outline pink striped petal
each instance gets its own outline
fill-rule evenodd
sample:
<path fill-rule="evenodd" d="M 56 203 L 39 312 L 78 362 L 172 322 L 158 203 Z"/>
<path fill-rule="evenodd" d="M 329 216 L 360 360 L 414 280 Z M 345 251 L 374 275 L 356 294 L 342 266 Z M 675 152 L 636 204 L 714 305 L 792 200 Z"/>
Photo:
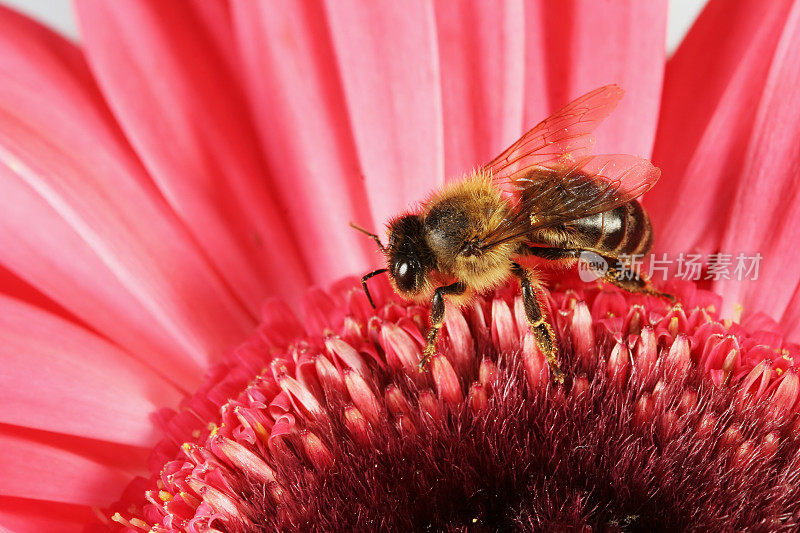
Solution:
<path fill-rule="evenodd" d="M 751 0 L 732 4 L 723 0 L 713 0 L 707 6 L 667 66 L 661 115 L 653 159 L 662 169 L 661 181 L 644 202 L 656 228 L 656 249 L 677 253 L 695 251 L 709 252 L 718 250 L 727 224 L 735 192 L 746 177 L 740 171 L 765 79 L 791 2 L 787 1 L 764 2 Z"/>
<path fill-rule="evenodd" d="M 525 68 L 525 23 L 523 2 L 516 0 L 505 2 L 488 2 L 477 0 L 458 2 L 439 0 L 435 3 L 437 40 L 440 61 L 445 163 L 445 178 L 458 179 L 465 173 L 488 162 L 521 135 Z"/>
<path fill-rule="evenodd" d="M 525 95 L 525 130 L 531 127 L 575 97 L 606 84 L 619 84 L 627 93 L 613 115 L 597 129 L 597 153 L 625 153 L 648 156 L 652 149 L 656 126 L 665 55 L 666 23 L 666 0 L 641 2 L 621 0 L 602 2 L 591 0 L 573 0 L 562 2 L 543 2 L 526 4 L 526 50 L 528 66 Z"/>
<path fill-rule="evenodd" d="M 379 224 L 398 214 L 443 182 L 443 154 L 442 111 L 439 64 L 436 46 L 436 26 L 433 6 L 422 0 L 403 2 L 373 2 L 369 0 L 328 0 L 325 4 L 329 26 L 357 151 L 374 220 Z"/>
<path fill-rule="evenodd" d="M 0 264 L 0 295 L 6 295 L 25 302 L 74 322 L 80 322 L 78 318 L 71 314 L 58 304 L 21 278 Z"/>
<path fill-rule="evenodd" d="M 106 445 L 83 439 L 58 439 L 49 434 L 27 431 L 12 427 L 0 426 L 0 446 L 4 450 L 0 457 L 0 470 L 3 474 L 3 482 L 0 486 L 0 497 L 7 496 L 82 505 L 105 506 L 114 501 L 133 476 L 142 473 L 146 455 L 144 449 L 132 454 L 130 449 Z M 119 465 L 120 455 L 129 463 L 135 463 L 135 468 Z"/>
<path fill-rule="evenodd" d="M 229 63 L 230 56 L 218 50 L 234 46 L 224 17 L 213 20 L 204 10 L 224 12 L 217 2 L 182 3 L 138 0 L 112 3 L 84 0 L 77 4 L 88 61 L 111 108 L 133 146 L 161 192 L 233 290 L 255 315 L 265 295 L 295 296 L 309 282 L 296 247 L 293 234 L 270 190 L 235 65 Z"/>
<path fill-rule="evenodd" d="M 149 418 L 159 407 L 176 406 L 182 395 L 175 387 L 159 376 L 156 372 L 114 346 L 73 324 L 28 305 L 0 295 L 0 359 L 3 363 L 0 379 L 0 422 L 25 427 L 131 445 L 148 446 L 154 444 L 157 432 Z"/>
<path fill-rule="evenodd" d="M 147 302 L 137 301 L 130 291 L 136 289 L 126 287 L 81 234 L 71 228 L 65 219 L 6 167 L 0 164 L 0 180 L 4 193 L 4 208 L 0 216 L 0 260 L 43 292 L 81 318 L 94 329 L 117 342 L 136 355 L 157 358 L 165 372 L 171 375 L 188 387 L 199 382 L 202 372 L 199 363 L 175 333 L 166 328 L 147 306 Z"/>
<path fill-rule="evenodd" d="M 800 283 L 793 292 L 793 293 L 785 311 L 782 317 L 781 323 L 783 328 L 786 332 L 786 337 L 788 342 L 800 343 Z"/>
<path fill-rule="evenodd" d="M 50 533 L 54 531 L 61 533 L 78 533 L 84 530 L 85 524 L 95 516 L 89 507 L 38 500 L 8 497 L 0 497 L 0 533 Z"/>
<path fill-rule="evenodd" d="M 731 215 L 722 238 L 721 250 L 752 255 L 759 253 L 763 256 L 757 280 L 724 280 L 715 284 L 715 289 L 723 295 L 723 309 L 730 309 L 735 305 L 742 305 L 744 313 L 763 312 L 780 318 L 788 311 L 792 296 L 800 283 L 800 269 L 797 256 L 798 230 L 795 222 L 800 218 L 800 184 L 797 173 L 800 167 L 800 94 L 796 89 L 800 84 L 800 3 L 795 2 L 787 17 L 767 75 L 757 108 L 750 140 L 741 169 L 742 178 L 732 202 Z"/>
<path fill-rule="evenodd" d="M 0 263 L 85 322 L 138 355 L 162 356 L 165 368 L 177 373 L 176 379 L 191 387 L 198 381 L 201 367 L 242 336 L 252 322 L 195 248 L 191 239 L 160 199 L 103 105 L 78 51 L 72 45 L 30 21 L 5 10 L 0 10 L 0 155 L 0 187 L 3 191 L 3 208 L 0 212 Z"/>
<path fill-rule="evenodd" d="M 333 280 L 363 269 L 369 258 L 376 259 L 374 242 L 347 226 L 352 221 L 381 233 L 372 219 L 345 104 L 345 100 L 322 5 L 315 1 L 278 3 L 248 2 L 232 2 L 235 28 L 244 63 L 244 77 L 268 166 L 275 177 L 273 184 L 293 226 L 300 250 L 316 284 L 326 285 Z"/>

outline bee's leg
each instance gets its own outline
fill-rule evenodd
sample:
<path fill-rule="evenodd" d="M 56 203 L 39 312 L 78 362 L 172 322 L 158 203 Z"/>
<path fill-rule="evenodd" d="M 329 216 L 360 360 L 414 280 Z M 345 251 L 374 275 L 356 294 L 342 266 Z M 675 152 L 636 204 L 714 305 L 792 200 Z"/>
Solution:
<path fill-rule="evenodd" d="M 466 291 L 466 285 L 460 281 L 449 285 L 440 287 L 435 290 L 431 305 L 430 326 L 426 336 L 426 346 L 422 358 L 419 363 L 419 367 L 420 371 L 424 371 L 428 363 L 435 353 L 438 334 L 443 324 L 445 315 L 445 306 L 444 295 L 459 295 Z"/>
<path fill-rule="evenodd" d="M 519 253 L 556 261 L 561 260 L 579 259 L 582 253 L 590 253 L 600 257 L 608 264 L 609 268 L 603 277 L 604 281 L 630 292 L 646 294 L 668 299 L 674 303 L 676 299 L 673 295 L 656 290 L 647 279 L 619 262 L 617 259 L 597 254 L 591 250 L 571 249 L 565 249 L 554 247 L 535 247 L 526 245 Z"/>
<path fill-rule="evenodd" d="M 659 291 L 653 287 L 650 281 L 643 275 L 629 268 L 617 259 L 603 256 L 603 259 L 608 263 L 609 267 L 604 277 L 605 281 L 624 290 L 634 293 L 640 293 L 667 299 L 674 303 L 677 301 L 673 295 Z"/>
<path fill-rule="evenodd" d="M 554 330 L 545 318 L 541 309 L 537 292 L 541 293 L 541 287 L 532 283 L 529 273 L 517 263 L 512 263 L 512 271 L 520 280 L 524 309 L 531 329 L 538 345 L 545 355 L 554 380 L 559 383 L 563 383 L 564 377 L 557 359 L 557 342 Z"/>
<path fill-rule="evenodd" d="M 366 282 L 371 278 L 378 275 L 382 274 L 388 271 L 388 269 L 384 268 L 382 269 L 376 270 L 365 275 L 361 279 L 362 286 L 368 300 L 372 308 L 375 309 L 376 307 L 374 303 L 370 293 Z"/>

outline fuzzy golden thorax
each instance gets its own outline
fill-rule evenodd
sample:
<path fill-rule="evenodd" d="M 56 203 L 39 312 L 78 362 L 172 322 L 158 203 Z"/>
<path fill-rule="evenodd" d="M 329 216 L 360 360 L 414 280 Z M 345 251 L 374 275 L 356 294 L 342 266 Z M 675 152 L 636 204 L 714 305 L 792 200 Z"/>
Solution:
<path fill-rule="evenodd" d="M 516 242 L 503 243 L 486 251 L 481 246 L 485 240 L 509 215 L 510 207 L 487 175 L 475 172 L 463 181 L 452 184 L 435 193 L 423 203 L 418 214 L 406 214 L 389 222 L 389 245 L 386 252 L 390 278 L 395 289 L 404 297 L 418 301 L 423 301 L 430 298 L 436 286 L 458 280 L 464 283 L 468 289 L 464 294 L 450 299 L 456 303 L 465 303 L 475 294 L 491 289 L 503 283 L 509 275 L 513 256 L 516 250 Z"/>

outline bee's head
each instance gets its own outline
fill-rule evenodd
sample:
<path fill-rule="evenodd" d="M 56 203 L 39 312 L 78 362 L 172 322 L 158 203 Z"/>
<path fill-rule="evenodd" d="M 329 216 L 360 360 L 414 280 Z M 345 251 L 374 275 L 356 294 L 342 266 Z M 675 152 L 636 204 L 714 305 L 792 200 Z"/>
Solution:
<path fill-rule="evenodd" d="M 434 256 L 425 239 L 424 227 L 421 218 L 416 215 L 407 215 L 389 222 L 389 243 L 386 252 L 390 276 L 399 291 L 407 293 L 419 293 L 426 285 L 428 273 L 435 267 Z"/>

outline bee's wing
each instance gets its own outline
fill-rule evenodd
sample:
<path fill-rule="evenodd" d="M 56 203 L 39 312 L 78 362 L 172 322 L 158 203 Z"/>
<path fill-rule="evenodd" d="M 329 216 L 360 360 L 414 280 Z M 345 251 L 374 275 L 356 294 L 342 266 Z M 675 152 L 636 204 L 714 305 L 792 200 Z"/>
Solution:
<path fill-rule="evenodd" d="M 568 159 L 575 161 L 589 155 L 594 142 L 592 131 L 614 110 L 624 91 L 616 85 L 608 85 L 589 92 L 568 104 L 535 126 L 496 158 L 483 167 L 484 172 L 491 175 L 499 185 L 538 166 L 550 166 Z"/>
<path fill-rule="evenodd" d="M 623 93 L 619 86 L 609 85 L 590 92 L 569 104 L 536 126 L 483 169 L 501 189 L 507 192 L 516 208 L 513 215 L 483 236 L 483 249 L 489 249 L 503 242 L 530 234 L 535 229 L 588 216 L 615 208 L 641 195 L 658 180 L 661 171 L 645 159 L 627 155 L 589 155 L 594 141 L 591 132 L 613 110 Z"/>
<path fill-rule="evenodd" d="M 537 229 L 611 210 L 636 198 L 653 186 L 660 177 L 660 170 L 648 160 L 630 155 L 618 154 L 589 156 L 568 165 L 548 167 L 540 166 L 528 170 L 523 175 L 513 176 L 512 183 L 515 189 L 514 195 L 517 204 L 513 214 L 483 236 L 483 249 L 487 250 L 501 243 L 526 236 Z"/>

